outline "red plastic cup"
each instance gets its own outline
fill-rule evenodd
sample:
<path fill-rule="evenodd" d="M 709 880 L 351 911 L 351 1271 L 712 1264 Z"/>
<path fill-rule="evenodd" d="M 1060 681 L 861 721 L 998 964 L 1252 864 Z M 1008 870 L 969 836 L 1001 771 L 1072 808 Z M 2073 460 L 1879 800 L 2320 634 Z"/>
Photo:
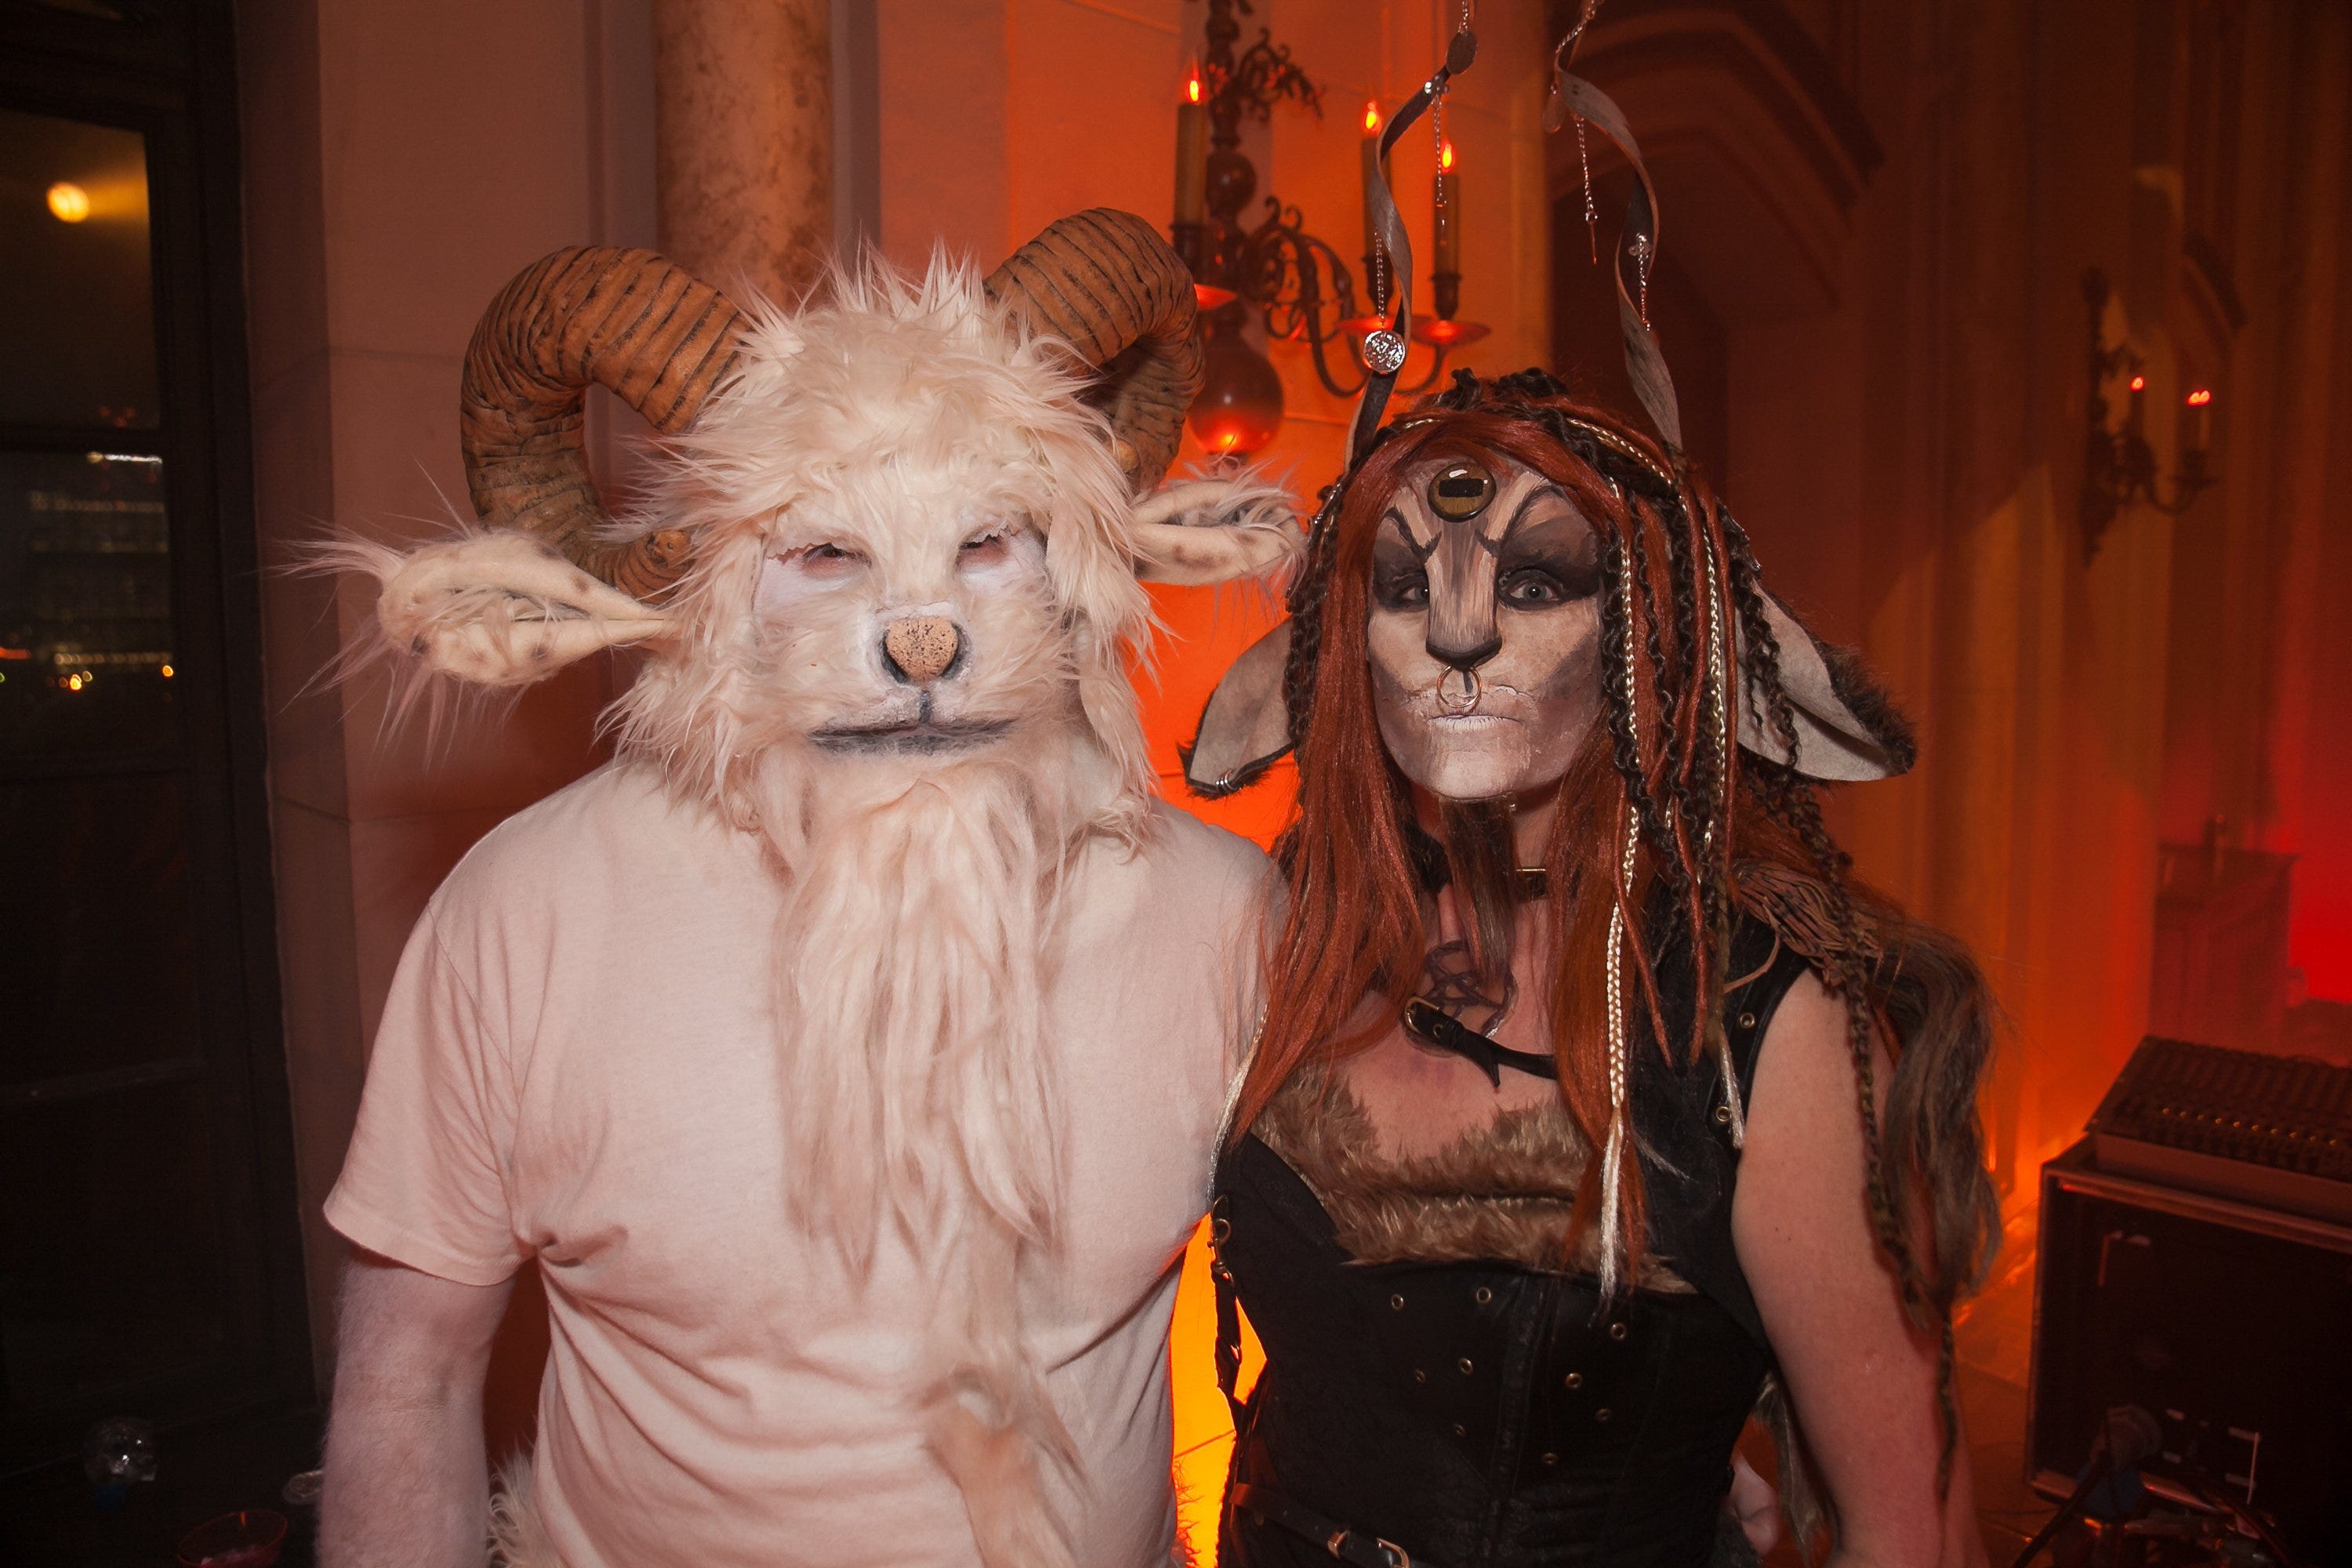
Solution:
<path fill-rule="evenodd" d="M 177 1560 L 184 1568 L 269 1568 L 278 1562 L 289 1527 L 286 1517 L 270 1510 L 251 1510 L 226 1514 L 198 1526 L 177 1542 Z"/>

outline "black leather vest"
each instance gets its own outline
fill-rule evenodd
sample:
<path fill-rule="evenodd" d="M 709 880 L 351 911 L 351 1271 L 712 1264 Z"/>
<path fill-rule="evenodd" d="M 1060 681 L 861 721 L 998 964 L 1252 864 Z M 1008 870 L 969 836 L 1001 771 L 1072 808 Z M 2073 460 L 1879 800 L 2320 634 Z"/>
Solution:
<path fill-rule="evenodd" d="M 1262 1141 L 1245 1134 L 1220 1162 L 1216 1194 L 1220 1260 L 1265 1350 L 1268 1363 L 1238 1419 L 1233 1481 L 1268 1489 L 1354 1531 L 1391 1542 L 1433 1568 L 1531 1568 L 1605 1563 L 1612 1568 L 1704 1568 L 1715 1549 L 1731 1451 L 1770 1366 L 1770 1354 L 1730 1240 L 1730 1207 L 1737 1161 L 1717 1065 L 1675 1069 L 1645 1037 L 1635 1040 L 1630 1100 L 1645 1184 L 1649 1244 L 1696 1292 L 1632 1291 L 1606 1310 L 1592 1279 L 1496 1262 L 1361 1265 L 1350 1259 L 1311 1188 Z M 1761 923 L 1744 919 L 1734 931 L 1732 975 L 1752 975 L 1727 998 L 1725 1026 L 1744 1095 L 1772 1011 L 1806 966 Z M 1250 1568 L 1297 1568 L 1331 1560 L 1321 1547 L 1227 1502 L 1220 1561 Z M 1658 962 L 1666 1026 L 1685 1029 L 1692 1005 L 1689 962 L 1668 942 Z"/>

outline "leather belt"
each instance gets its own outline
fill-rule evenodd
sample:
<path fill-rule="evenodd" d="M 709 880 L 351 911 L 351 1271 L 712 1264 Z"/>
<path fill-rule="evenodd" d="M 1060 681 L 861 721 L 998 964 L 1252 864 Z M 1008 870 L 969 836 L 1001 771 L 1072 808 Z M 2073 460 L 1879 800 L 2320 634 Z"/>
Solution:
<path fill-rule="evenodd" d="M 1232 1487 L 1232 1506 L 1323 1548 L 1333 1559 L 1362 1568 L 1436 1568 L 1425 1559 L 1417 1560 L 1394 1543 L 1349 1528 L 1266 1489 L 1244 1483 Z"/>

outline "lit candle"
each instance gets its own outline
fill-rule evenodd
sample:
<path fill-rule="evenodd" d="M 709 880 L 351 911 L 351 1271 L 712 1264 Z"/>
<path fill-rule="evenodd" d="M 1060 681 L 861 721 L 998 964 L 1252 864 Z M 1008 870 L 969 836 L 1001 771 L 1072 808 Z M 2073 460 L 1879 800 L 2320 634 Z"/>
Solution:
<path fill-rule="evenodd" d="M 1454 146 L 1449 140 L 1440 147 L 1437 172 L 1433 181 L 1433 249 L 1434 273 L 1460 273 L 1460 182 Z"/>
<path fill-rule="evenodd" d="M 1197 63 L 1189 68 L 1177 111 L 1174 222 L 1197 226 L 1205 220 L 1205 171 L 1209 122 L 1201 74 Z"/>
<path fill-rule="evenodd" d="M 1370 194 L 1373 183 L 1379 173 L 1379 148 L 1381 119 L 1377 100 L 1365 104 L 1362 119 L 1361 161 L 1364 199 L 1363 208 L 1364 254 L 1368 260 L 1381 253 L 1381 248 Z"/>
<path fill-rule="evenodd" d="M 2187 395 L 2186 403 L 2189 415 L 2187 447 L 2190 452 L 2204 453 L 2210 447 L 2212 393 L 2208 388 L 2199 388 Z"/>

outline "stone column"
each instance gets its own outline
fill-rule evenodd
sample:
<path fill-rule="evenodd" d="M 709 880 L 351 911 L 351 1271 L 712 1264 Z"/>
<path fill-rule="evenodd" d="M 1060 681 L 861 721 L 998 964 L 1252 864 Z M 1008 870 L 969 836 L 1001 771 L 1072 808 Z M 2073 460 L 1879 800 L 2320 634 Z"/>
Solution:
<path fill-rule="evenodd" d="M 833 232 L 833 102 L 829 0 L 655 0 L 659 245 L 663 251 L 726 290 L 747 285 L 777 300 L 789 300 L 813 277 L 831 246 Z"/>

